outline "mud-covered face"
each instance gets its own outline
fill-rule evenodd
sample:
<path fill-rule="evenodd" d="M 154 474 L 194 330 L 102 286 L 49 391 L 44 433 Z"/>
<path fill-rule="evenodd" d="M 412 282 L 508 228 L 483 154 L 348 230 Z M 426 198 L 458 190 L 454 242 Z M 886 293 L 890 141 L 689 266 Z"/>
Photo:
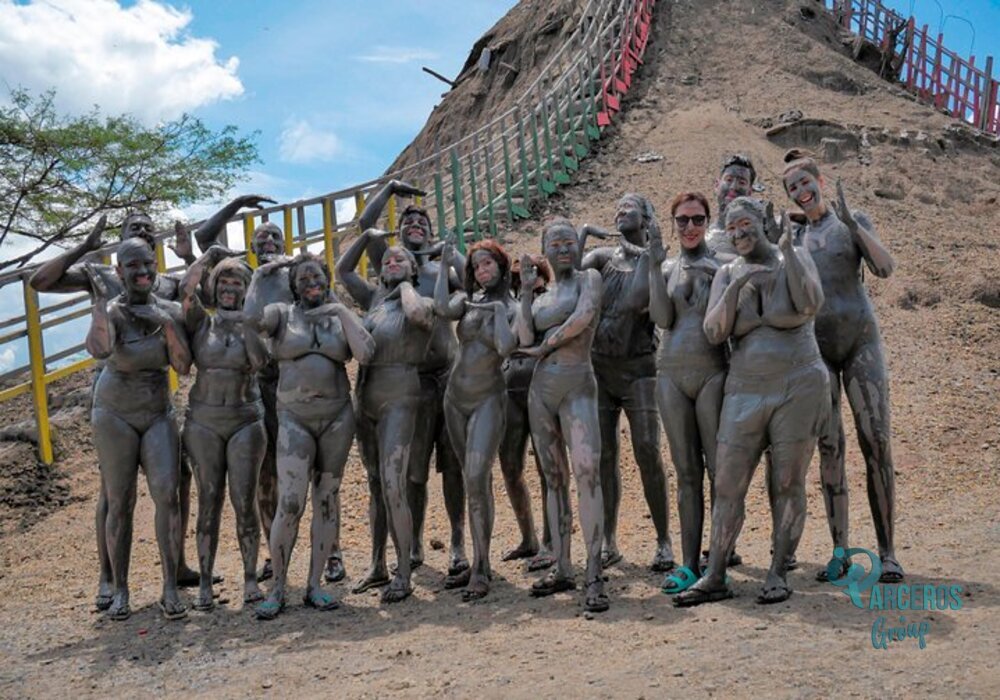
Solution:
<path fill-rule="evenodd" d="M 390 247 L 383 256 L 382 265 L 382 277 L 385 282 L 391 285 L 412 279 L 414 272 L 410 259 L 404 251 L 397 247 Z"/>
<path fill-rule="evenodd" d="M 305 306 L 312 307 L 318 306 L 325 300 L 327 291 L 329 287 L 329 279 L 319 263 L 312 261 L 308 261 L 299 265 L 296 270 L 295 284 L 296 294 Z"/>
<path fill-rule="evenodd" d="M 400 223 L 400 233 L 403 243 L 411 249 L 420 249 L 429 241 L 431 229 L 429 219 L 424 215 L 418 212 L 410 212 L 403 217 Z"/>
<path fill-rule="evenodd" d="M 240 276 L 221 273 L 217 279 L 214 291 L 215 295 L 216 305 L 220 308 L 227 310 L 236 310 L 241 309 L 245 298 L 246 286 L 244 281 Z"/>
<path fill-rule="evenodd" d="M 489 290 L 496 287 L 500 280 L 500 267 L 492 255 L 487 250 L 478 250 L 473 253 L 471 262 L 475 279 L 478 284 L 484 289 Z"/>
<path fill-rule="evenodd" d="M 640 203 L 633 197 L 623 197 L 618 203 L 615 221 L 617 230 L 622 233 L 637 231 L 642 228 L 643 220 L 643 212 Z"/>
<path fill-rule="evenodd" d="M 261 262 L 266 262 L 280 253 L 283 249 L 283 240 L 282 233 L 276 227 L 270 226 L 260 226 L 255 231 L 253 236 L 252 245 L 253 252 Z"/>
<path fill-rule="evenodd" d="M 137 245 L 133 246 L 124 246 L 119 251 L 117 268 L 119 276 L 127 290 L 147 295 L 152 289 L 156 280 L 157 272 L 155 256 L 151 248 L 146 245 Z"/>
<path fill-rule="evenodd" d="M 737 253 L 742 256 L 748 255 L 764 237 L 763 221 L 745 209 L 741 208 L 727 213 L 726 222 L 726 230 Z"/>
<path fill-rule="evenodd" d="M 750 196 L 752 192 L 752 174 L 749 168 L 734 164 L 725 168 L 717 181 L 715 190 L 720 211 L 724 211 L 729 202 L 739 196 Z"/>
<path fill-rule="evenodd" d="M 679 242 L 683 248 L 689 250 L 697 248 L 705 237 L 708 219 L 705 209 L 699 201 L 684 201 L 678 206 L 674 214 L 674 226 L 677 232 Z"/>
<path fill-rule="evenodd" d="M 122 223 L 121 230 L 121 238 L 123 241 L 132 238 L 139 237 L 146 241 L 150 246 L 155 246 L 155 240 L 154 235 L 155 229 L 155 225 L 149 216 L 139 213 L 129 215 Z"/>
<path fill-rule="evenodd" d="M 802 210 L 808 216 L 812 213 L 822 210 L 823 204 L 821 181 L 811 173 L 803 169 L 799 169 L 790 172 L 784 176 L 784 186 L 788 195 Z"/>
<path fill-rule="evenodd" d="M 559 225 L 546 230 L 544 244 L 544 253 L 552 269 L 557 272 L 563 272 L 576 266 L 579 258 L 579 242 L 575 230 L 567 226 Z"/>

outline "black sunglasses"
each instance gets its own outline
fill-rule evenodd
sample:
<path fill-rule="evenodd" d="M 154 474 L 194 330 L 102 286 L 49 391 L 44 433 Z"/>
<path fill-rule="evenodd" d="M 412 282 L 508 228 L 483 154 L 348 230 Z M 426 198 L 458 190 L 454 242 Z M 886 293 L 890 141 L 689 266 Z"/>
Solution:
<path fill-rule="evenodd" d="M 707 220 L 707 215 L 686 216 L 682 215 L 674 217 L 674 220 L 679 228 L 685 228 L 690 222 L 696 226 L 703 226 Z"/>

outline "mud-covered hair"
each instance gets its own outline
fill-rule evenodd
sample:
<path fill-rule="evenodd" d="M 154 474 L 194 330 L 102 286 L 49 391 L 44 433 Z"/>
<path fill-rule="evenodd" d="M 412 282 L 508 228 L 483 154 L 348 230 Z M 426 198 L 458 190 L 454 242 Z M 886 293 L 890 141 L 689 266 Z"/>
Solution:
<path fill-rule="evenodd" d="M 736 153 L 738 154 L 731 154 L 725 157 L 719 170 L 720 176 L 724 173 L 726 169 L 732 166 L 737 166 L 747 168 L 750 172 L 750 181 L 751 185 L 755 183 L 757 175 L 756 170 L 751 159 L 748 155 Z"/>
<path fill-rule="evenodd" d="M 224 275 L 228 275 L 237 277 L 243 281 L 244 285 L 248 288 L 252 277 L 252 270 L 241 258 L 231 257 L 222 260 L 213 268 L 209 276 L 207 297 L 213 306 L 217 303 L 216 298 L 216 289 L 219 278 Z"/>
<path fill-rule="evenodd" d="M 412 252 L 404 246 L 400 245 L 395 245 L 387 248 L 383 254 L 381 262 L 379 278 L 382 282 L 382 272 L 385 268 L 385 262 L 386 256 L 395 251 L 401 251 L 410 263 L 412 272 L 410 281 L 415 287 L 419 278 L 419 269 L 416 258 Z"/>
<path fill-rule="evenodd" d="M 816 178 L 820 178 L 820 169 L 814 155 L 806 149 L 798 148 L 792 148 L 787 151 L 783 157 L 783 161 L 785 164 L 782 175 L 783 179 L 789 174 L 798 170 L 803 170 L 811 174 Z"/>
<path fill-rule="evenodd" d="M 501 296 L 506 296 L 511 287 L 511 258 L 497 241 L 493 239 L 484 239 L 473 244 L 468 250 L 465 265 L 465 290 L 470 300 L 477 285 L 474 274 L 473 257 L 476 252 L 485 251 L 492 257 L 497 264 L 500 272 L 500 286 Z"/>
<path fill-rule="evenodd" d="M 630 199 L 635 202 L 643 213 L 643 227 L 647 226 L 652 219 L 655 218 L 655 209 L 650 200 L 644 196 L 640 194 L 632 192 L 626 192 L 620 199 Z"/>
<path fill-rule="evenodd" d="M 150 246 L 148 241 L 145 236 L 135 236 L 124 240 L 119 244 L 116 250 L 117 261 L 119 266 L 123 253 L 127 253 L 132 249 L 139 249 L 144 248 L 148 250 L 152 250 L 152 246 Z"/>
<path fill-rule="evenodd" d="M 696 202 L 702 206 L 708 221 L 711 217 L 710 208 L 708 200 L 704 194 L 700 192 L 681 192 L 675 196 L 671 202 L 671 218 L 675 215 L 677 209 L 683 204 L 689 202 Z"/>
<path fill-rule="evenodd" d="M 551 217 L 545 221 L 543 232 L 541 238 L 542 253 L 544 254 L 545 248 L 545 242 L 551 230 L 558 228 L 567 228 L 573 232 L 579 241 L 579 235 L 573 223 L 568 218 L 562 217 Z"/>
<path fill-rule="evenodd" d="M 295 257 L 289 268 L 288 278 L 292 296 L 294 301 L 299 302 L 299 297 L 295 282 L 300 267 L 308 263 L 317 263 L 327 277 L 328 283 L 332 278 L 324 257 L 315 254 L 307 251 L 303 251 Z"/>
<path fill-rule="evenodd" d="M 428 240 L 432 239 L 434 236 L 433 224 L 430 216 L 426 208 L 420 206 L 415 204 L 408 204 L 399 215 L 397 221 L 397 230 L 401 230 L 402 223 L 405 217 L 410 214 L 418 214 L 423 216 L 427 222 L 428 226 Z"/>
<path fill-rule="evenodd" d="M 254 229 L 251 240 L 255 241 L 258 233 L 265 230 L 269 232 L 278 233 L 280 238 L 284 235 L 281 229 L 274 222 L 267 221 L 260 224 Z"/>
<path fill-rule="evenodd" d="M 746 196 L 740 196 L 732 200 L 726 208 L 726 218 L 727 220 L 737 211 L 741 209 L 749 211 L 754 216 L 762 223 L 766 220 L 766 205 L 761 201 L 755 198 Z"/>
<path fill-rule="evenodd" d="M 120 225 L 120 237 L 122 241 L 126 240 L 125 235 L 128 223 L 133 219 L 142 218 L 148 219 L 152 221 L 151 217 L 143 211 L 139 210 L 132 210 L 127 212 Z M 150 247 L 155 249 L 155 238 L 152 234 L 141 233 L 131 237 L 133 238 L 138 237 L 145 241 Z"/>

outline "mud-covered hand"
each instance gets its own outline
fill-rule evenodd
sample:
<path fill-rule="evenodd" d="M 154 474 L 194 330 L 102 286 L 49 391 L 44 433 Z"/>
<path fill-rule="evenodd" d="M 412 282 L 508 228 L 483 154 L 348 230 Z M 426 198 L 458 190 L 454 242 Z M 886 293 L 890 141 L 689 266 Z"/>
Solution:
<path fill-rule="evenodd" d="M 522 256 L 520 263 L 520 276 L 522 289 L 533 289 L 538 279 L 538 271 L 533 259 L 530 255 L 526 254 Z"/>
<path fill-rule="evenodd" d="M 456 261 L 456 252 L 454 244 L 449 241 L 444 243 L 441 249 L 441 262 L 444 266 L 449 268 L 453 267 Z"/>
<path fill-rule="evenodd" d="M 154 328 L 158 328 L 163 326 L 172 322 L 173 320 L 167 311 L 155 304 L 155 303 L 130 305 L 128 309 L 131 315 L 136 319 L 145 325 Z"/>
<path fill-rule="evenodd" d="M 85 250 L 94 251 L 100 249 L 102 245 L 102 235 L 107 223 L 107 215 L 102 215 L 98 220 L 84 241 Z"/>
<path fill-rule="evenodd" d="M 778 242 L 779 249 L 785 257 L 792 251 L 792 229 L 791 222 L 786 211 L 782 210 L 780 222 L 780 229 L 781 233 Z"/>
<path fill-rule="evenodd" d="M 189 228 L 180 221 L 174 221 L 174 228 L 175 234 L 174 243 L 168 245 L 169 249 L 182 260 L 188 262 L 194 259 L 193 250 Z"/>
<path fill-rule="evenodd" d="M 742 287 L 751 280 L 753 276 L 768 271 L 769 268 L 764 265 L 743 263 L 736 271 L 731 274 L 730 282 L 730 286 Z"/>
<path fill-rule="evenodd" d="M 426 196 L 426 191 L 404 181 L 395 179 L 390 181 L 390 186 L 394 195 L 407 197 Z"/>
<path fill-rule="evenodd" d="M 248 208 L 263 209 L 265 203 L 272 204 L 277 204 L 276 200 L 260 194 L 248 194 L 237 197 L 235 201 L 240 204 L 240 208 Z"/>
<path fill-rule="evenodd" d="M 842 181 L 838 178 L 836 185 L 836 199 L 833 205 L 834 211 L 840 221 L 844 223 L 852 235 L 856 235 L 860 226 L 848 206 L 843 188 Z"/>
<path fill-rule="evenodd" d="M 531 347 L 521 347 L 514 351 L 513 355 L 523 357 L 540 358 L 544 357 L 546 353 L 542 346 L 533 346 Z"/>
<path fill-rule="evenodd" d="M 647 228 L 647 244 L 651 263 L 655 265 L 661 265 L 667 257 L 669 245 L 665 245 L 662 236 L 660 229 L 654 218 L 650 220 L 650 224 Z"/>
<path fill-rule="evenodd" d="M 84 264 L 84 270 L 89 280 L 95 303 L 106 302 L 110 296 L 110 292 L 103 278 L 92 263 L 88 262 Z"/>

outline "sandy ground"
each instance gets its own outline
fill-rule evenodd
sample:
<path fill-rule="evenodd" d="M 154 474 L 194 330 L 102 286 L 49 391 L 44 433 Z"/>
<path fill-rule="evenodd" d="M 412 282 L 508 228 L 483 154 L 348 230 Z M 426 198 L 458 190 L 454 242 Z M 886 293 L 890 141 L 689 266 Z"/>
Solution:
<path fill-rule="evenodd" d="M 344 603 L 338 611 L 317 614 L 297 604 L 308 561 L 305 530 L 292 563 L 292 606 L 277 622 L 259 623 L 240 604 L 240 566 L 231 516 L 227 511 L 217 569 L 226 576 L 217 611 L 169 624 L 157 611 L 159 572 L 148 494 L 140 487 L 132 567 L 133 617 L 124 623 L 105 622 L 92 608 L 97 569 L 92 526 L 97 474 L 86 420 L 71 421 L 59 434 L 60 463 L 54 476 L 36 472 L 26 445 L 0 445 L 4 489 L 0 553 L 0 697 L 131 695 L 143 693 L 222 697 L 261 695 L 517 697 L 566 695 L 647 698 L 686 694 L 812 697 L 817 695 L 997 697 L 1000 644 L 1000 476 L 998 373 L 1000 369 L 996 275 L 999 150 L 973 145 L 928 149 L 917 138 L 895 139 L 903 129 L 946 139 L 950 120 L 901 96 L 800 29 L 796 2 L 659 2 L 654 39 L 627 112 L 572 186 L 547 202 L 544 212 L 608 225 L 616 199 L 626 189 L 647 193 L 662 211 L 679 188 L 708 189 L 723 153 L 743 149 L 755 156 L 768 195 L 783 205 L 779 176 L 782 147 L 767 140 L 761 124 L 787 110 L 895 135 L 825 169 L 830 177 L 843 176 L 850 204 L 870 212 L 899 264 L 893 279 L 868 281 L 882 325 L 891 373 L 898 512 L 897 551 L 911 582 L 962 586 L 960 611 L 887 612 L 888 623 L 927 621 L 926 649 L 910 638 L 876 651 L 870 639 L 877 612 L 855 609 L 839 589 L 812 581 L 831 549 L 814 464 L 809 485 L 809 514 L 790 601 L 768 608 L 753 603 L 769 562 L 770 521 L 762 478 L 754 478 L 740 550 L 748 564 L 732 570 L 736 599 L 682 612 L 658 591 L 660 577 L 647 571 L 654 537 L 625 430 L 622 434 L 624 487 L 620 541 L 627 561 L 608 572 L 612 610 L 591 620 L 582 614 L 580 593 L 535 601 L 526 592 L 532 580 L 521 564 L 500 562 L 499 554 L 517 544 L 517 533 L 499 474 L 495 478 L 497 521 L 494 545 L 495 586 L 487 599 L 470 605 L 442 587 L 447 552 L 428 549 L 428 563 L 415 574 L 416 593 L 403 605 L 381 606 L 376 593 L 349 595 L 349 582 L 333 587 Z M 356 449 L 346 469 L 343 542 L 350 580 L 362 575 L 367 557 L 366 489 Z M 875 548 L 860 455 L 849 427 L 848 464 L 852 500 L 851 539 L 854 546 Z M 448 540 L 438 480 L 432 486 L 426 539 Z M 803 76 L 817 70 L 847 76 L 864 94 L 826 90 Z M 504 235 L 515 252 L 536 248 L 540 224 L 533 220 Z M 4 423 L 26 416 L 28 403 L 3 406 Z M 888 200 L 873 194 L 888 183 L 902 189 L 903 200 Z M 638 164 L 636 154 L 657 151 L 664 160 Z M 679 526 L 672 506 L 672 531 L 679 556 Z M 575 538 L 574 559 L 582 566 L 582 542 Z M 32 487 L 45 495 L 26 509 Z"/>

